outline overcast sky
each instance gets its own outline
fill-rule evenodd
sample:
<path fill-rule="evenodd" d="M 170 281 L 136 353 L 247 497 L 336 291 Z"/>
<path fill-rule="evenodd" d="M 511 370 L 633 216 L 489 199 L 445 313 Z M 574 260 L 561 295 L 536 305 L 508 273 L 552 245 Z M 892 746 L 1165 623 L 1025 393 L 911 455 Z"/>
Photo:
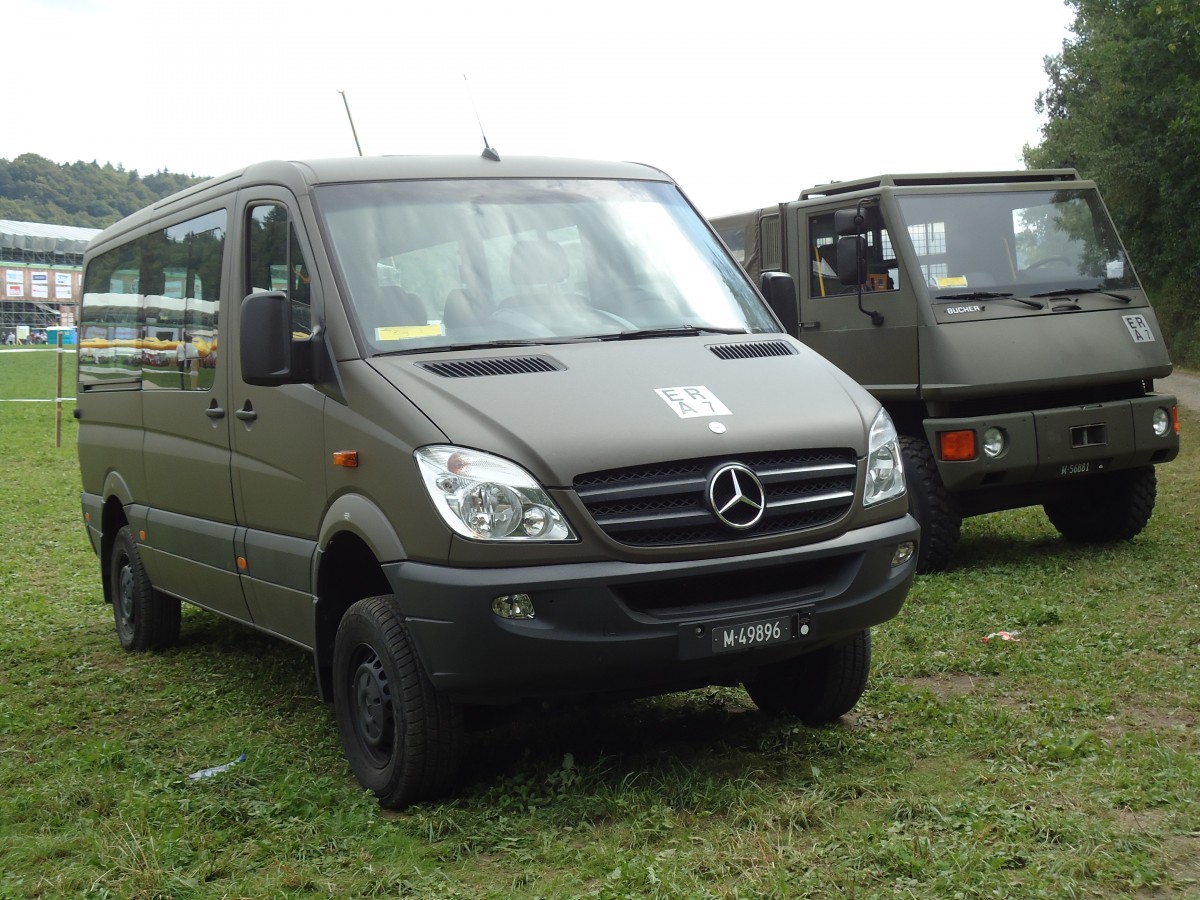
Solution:
<path fill-rule="evenodd" d="M 5 0 L 3 65 L 9 102 L 0 140 L 0 159 L 32 151 L 56 162 L 109 162 L 146 175 L 158 170 L 214 176 L 262 159 L 354 155 L 357 151 L 340 90 L 345 92 L 364 154 L 478 153 L 483 146 L 472 98 L 490 143 L 501 153 L 631 160 L 653 164 L 676 178 L 705 215 L 718 215 L 789 199 L 810 185 L 895 171 L 1020 168 L 1023 145 L 1041 140 L 1035 98 L 1048 85 L 1042 59 L 1060 51 L 1073 17 L 1061 0 L 728 0 L 605 0 L 596 4 L 563 0 L 288 0 Z"/>

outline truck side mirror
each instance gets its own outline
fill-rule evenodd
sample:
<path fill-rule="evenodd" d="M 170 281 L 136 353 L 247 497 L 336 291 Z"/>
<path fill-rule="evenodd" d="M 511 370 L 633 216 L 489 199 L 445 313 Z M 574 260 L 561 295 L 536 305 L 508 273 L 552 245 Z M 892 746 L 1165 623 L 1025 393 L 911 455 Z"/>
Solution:
<path fill-rule="evenodd" d="M 769 306 L 784 327 L 785 332 L 793 336 L 799 336 L 799 304 L 795 281 L 789 273 L 774 271 L 761 273 L 760 280 L 760 288 Z"/>
<path fill-rule="evenodd" d="M 865 241 L 860 234 L 838 237 L 836 249 L 836 265 L 839 282 L 844 285 L 863 285 L 867 279 L 867 265 Z"/>
<path fill-rule="evenodd" d="M 249 384 L 272 386 L 292 382 L 295 374 L 292 343 L 292 330 L 289 298 L 283 291 L 252 293 L 241 302 L 239 333 L 240 359 L 243 380 Z"/>
<path fill-rule="evenodd" d="M 864 234 L 868 229 L 868 223 L 865 210 L 858 208 L 840 209 L 835 211 L 833 221 L 835 233 L 840 237 Z"/>

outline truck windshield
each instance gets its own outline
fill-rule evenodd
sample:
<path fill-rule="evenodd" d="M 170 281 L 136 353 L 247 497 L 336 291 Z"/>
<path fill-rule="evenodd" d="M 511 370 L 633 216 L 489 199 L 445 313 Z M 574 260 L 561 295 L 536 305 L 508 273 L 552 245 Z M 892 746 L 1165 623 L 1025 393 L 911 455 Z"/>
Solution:
<path fill-rule="evenodd" d="M 1068 189 L 1063 190 L 944 193 L 898 197 L 899 208 L 931 299 L 984 291 L 1027 296 L 1051 291 L 1126 290 L 1139 286 L 1111 221 L 1094 190 Z"/>
<path fill-rule="evenodd" d="M 602 180 L 507 180 L 495 179 L 334 184 L 318 187 L 314 197 L 332 247 L 339 285 L 370 354 L 403 352 L 496 342 L 532 342 L 642 335 L 657 337 L 708 331 L 749 332 L 777 331 L 776 324 L 744 276 L 672 184 Z"/>

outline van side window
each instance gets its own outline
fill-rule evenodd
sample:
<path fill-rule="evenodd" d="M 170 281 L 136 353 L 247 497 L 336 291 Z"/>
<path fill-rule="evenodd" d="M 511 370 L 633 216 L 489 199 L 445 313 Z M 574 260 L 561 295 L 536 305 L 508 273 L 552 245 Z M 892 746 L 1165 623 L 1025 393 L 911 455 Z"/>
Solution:
<path fill-rule="evenodd" d="M 838 281 L 836 266 L 836 236 L 833 223 L 833 212 L 809 217 L 810 297 L 820 297 L 852 292 Z M 887 229 L 880 227 L 869 231 L 866 236 L 868 260 L 867 282 L 862 286 L 864 291 L 896 291 L 899 278 L 898 261 Z"/>
<path fill-rule="evenodd" d="M 246 254 L 246 294 L 265 291 L 279 291 L 287 294 L 290 301 L 295 337 L 303 338 L 311 332 L 311 271 L 285 207 L 278 204 L 262 204 L 251 207 L 248 214 Z"/>
<path fill-rule="evenodd" d="M 220 210 L 137 237 L 92 259 L 84 276 L 84 295 L 80 318 L 79 364 L 81 385 L 157 389 L 209 390 L 213 382 L 217 363 L 217 320 L 227 212 Z"/>

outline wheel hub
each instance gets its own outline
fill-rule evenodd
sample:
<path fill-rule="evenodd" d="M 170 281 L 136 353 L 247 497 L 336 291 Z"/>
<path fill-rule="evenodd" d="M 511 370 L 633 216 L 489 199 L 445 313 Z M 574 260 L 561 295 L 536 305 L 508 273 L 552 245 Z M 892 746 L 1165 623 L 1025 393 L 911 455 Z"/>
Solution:
<path fill-rule="evenodd" d="M 393 709 L 389 681 L 381 660 L 375 652 L 368 652 L 359 663 L 353 676 L 354 694 L 354 721 L 356 733 L 363 748 L 380 764 L 386 763 L 389 757 L 392 740 Z"/>

